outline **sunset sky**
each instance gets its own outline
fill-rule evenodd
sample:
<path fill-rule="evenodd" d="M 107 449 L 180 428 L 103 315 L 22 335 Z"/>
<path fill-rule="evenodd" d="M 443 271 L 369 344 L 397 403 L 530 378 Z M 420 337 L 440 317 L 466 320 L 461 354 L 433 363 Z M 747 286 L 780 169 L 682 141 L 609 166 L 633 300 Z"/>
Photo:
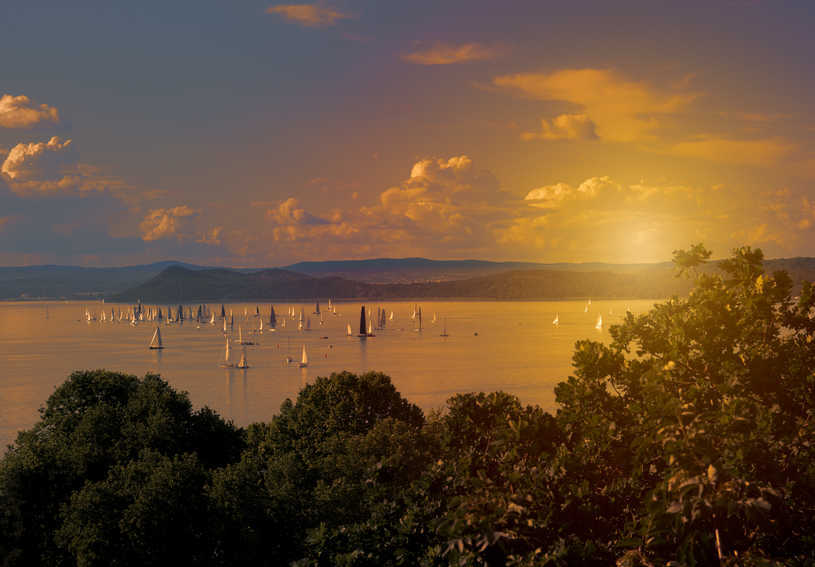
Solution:
<path fill-rule="evenodd" d="M 309 4 L 212 0 L 192 2 L 69 2 L 59 1 L 0 3 L 0 266 L 51 263 L 105 266 L 173 259 L 211 265 L 274 266 L 304 260 L 421 256 L 442 259 L 638 262 L 670 260 L 672 250 L 702 241 L 719 258 L 738 245 L 760 246 L 768 257 L 815 256 L 815 4 L 810 0 L 655 0 L 423 1 L 350 0 Z"/>

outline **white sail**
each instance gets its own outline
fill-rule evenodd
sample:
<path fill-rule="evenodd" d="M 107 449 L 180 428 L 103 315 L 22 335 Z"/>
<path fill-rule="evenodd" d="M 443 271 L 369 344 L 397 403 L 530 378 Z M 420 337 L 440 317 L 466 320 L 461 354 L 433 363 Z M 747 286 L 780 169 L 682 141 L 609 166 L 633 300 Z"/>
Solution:
<path fill-rule="evenodd" d="M 159 327 L 156 327 L 155 331 L 150 343 L 149 348 L 152 349 L 164 349 L 163 345 Z"/>
<path fill-rule="evenodd" d="M 308 366 L 308 357 L 305 344 L 304 344 L 302 348 L 302 352 L 300 365 L 298 365 L 302 368 Z"/>
<path fill-rule="evenodd" d="M 595 327 L 598 330 L 602 330 L 603 326 L 603 324 L 602 315 L 598 315 L 597 321 Z"/>
<path fill-rule="evenodd" d="M 259 322 L 259 332 L 262 333 L 263 333 L 263 322 L 262 317 Z"/>
<path fill-rule="evenodd" d="M 395 312 L 391 311 L 389 316 L 389 320 L 394 320 L 394 313 Z"/>
<path fill-rule="evenodd" d="M 350 324 L 351 323 L 347 323 L 346 332 L 347 336 L 352 336 L 352 328 Z"/>
<path fill-rule="evenodd" d="M 244 369 L 249 368 L 246 358 L 246 351 L 245 347 L 244 347 L 241 354 L 241 357 L 237 365 L 237 368 Z"/>
<path fill-rule="evenodd" d="M 433 314 L 432 322 L 433 324 L 437 323 L 437 315 L 435 311 Z"/>
<path fill-rule="evenodd" d="M 559 315 L 557 312 L 556 315 L 552 322 L 553 325 L 555 326 L 559 326 Z"/>
<path fill-rule="evenodd" d="M 211 318 L 209 322 L 212 325 L 216 324 L 215 323 L 215 315 L 216 314 L 212 313 Z"/>

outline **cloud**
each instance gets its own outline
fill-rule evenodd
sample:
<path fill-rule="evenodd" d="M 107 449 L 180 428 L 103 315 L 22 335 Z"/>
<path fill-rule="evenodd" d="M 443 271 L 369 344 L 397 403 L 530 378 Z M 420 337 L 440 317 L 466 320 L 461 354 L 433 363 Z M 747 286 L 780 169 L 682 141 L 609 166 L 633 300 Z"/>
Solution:
<path fill-rule="evenodd" d="M 794 144 L 781 138 L 774 138 L 751 140 L 739 140 L 708 136 L 699 139 L 681 142 L 672 146 L 668 152 L 674 155 L 699 158 L 722 163 L 741 165 L 752 165 L 767 166 L 774 165 L 792 153 L 797 148 Z"/>
<path fill-rule="evenodd" d="M 544 119 L 541 120 L 541 132 L 523 132 L 520 136 L 525 140 L 532 140 L 539 139 L 551 141 L 562 140 L 594 140 L 598 138 L 595 124 L 586 114 L 564 114 L 556 117 L 551 122 Z"/>
<path fill-rule="evenodd" d="M 79 183 L 79 175 L 75 170 L 76 156 L 71 145 L 71 139 L 63 140 L 58 137 L 53 137 L 46 142 L 17 143 L 8 153 L 0 168 L 0 174 L 5 177 L 12 190 L 21 195 L 41 193 L 54 193 L 77 187 Z"/>
<path fill-rule="evenodd" d="M 339 211 L 335 211 L 330 219 L 321 218 L 304 210 L 296 198 L 291 197 L 266 210 L 267 221 L 272 230 L 273 241 L 281 243 L 307 242 L 329 238 L 346 239 L 358 233 L 358 229 L 345 221 Z"/>
<path fill-rule="evenodd" d="M 186 205 L 182 205 L 171 208 L 162 208 L 150 210 L 140 224 L 141 238 L 146 241 L 152 241 L 170 237 L 183 238 L 185 235 L 184 229 L 187 225 L 186 220 L 199 214 L 199 212 Z"/>
<path fill-rule="evenodd" d="M 24 95 L 15 96 L 8 94 L 3 94 L 0 98 L 0 127 L 5 128 L 29 128 L 42 122 L 59 123 L 59 114 L 57 109 L 45 104 L 35 105 L 30 98 Z"/>
<path fill-rule="evenodd" d="M 401 55 L 402 59 L 406 62 L 423 65 L 443 65 L 495 59 L 503 50 L 477 43 L 451 44 L 439 42 L 428 48 Z"/>
<path fill-rule="evenodd" d="M 285 19 L 307 27 L 326 27 L 335 25 L 338 20 L 351 18 L 351 16 L 329 7 L 316 4 L 287 4 L 268 7 L 265 13 L 279 15 Z"/>
<path fill-rule="evenodd" d="M 617 141 L 636 141 L 648 136 L 660 123 L 660 117 L 680 111 L 696 98 L 695 94 L 683 91 L 660 90 L 644 82 L 629 80 L 613 70 L 603 69 L 568 69 L 547 73 L 522 73 L 495 77 L 492 82 L 495 86 L 539 100 L 568 102 L 578 107 L 581 113 L 596 125 L 596 133 L 600 138 Z"/>

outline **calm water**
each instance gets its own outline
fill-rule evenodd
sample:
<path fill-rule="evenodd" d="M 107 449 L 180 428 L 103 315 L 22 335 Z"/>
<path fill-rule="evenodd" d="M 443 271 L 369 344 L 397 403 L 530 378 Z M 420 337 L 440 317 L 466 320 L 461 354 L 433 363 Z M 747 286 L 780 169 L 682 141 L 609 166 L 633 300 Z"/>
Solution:
<path fill-rule="evenodd" d="M 95 314 L 128 309 L 129 305 L 74 302 L 0 303 L 0 361 L 4 370 L 0 386 L 0 448 L 13 440 L 18 430 L 29 427 L 38 419 L 38 409 L 52 392 L 75 369 L 107 368 L 141 376 L 150 371 L 159 373 L 176 388 L 188 391 L 195 407 L 207 405 L 241 425 L 271 418 L 285 398 L 294 398 L 301 387 L 315 377 L 346 369 L 352 371 L 380 370 L 390 375 L 401 394 L 426 410 L 441 407 L 453 393 L 502 390 L 518 395 L 521 401 L 554 410 L 554 386 L 570 374 L 573 343 L 582 337 L 608 341 L 608 325 L 620 321 L 628 305 L 636 314 L 649 308 L 654 301 L 594 301 L 585 313 L 585 301 L 511 302 L 421 302 L 425 330 L 416 333 L 411 315 L 413 302 L 389 302 L 365 305 L 394 312 L 394 319 L 367 341 L 345 336 L 347 322 L 357 331 L 361 303 L 337 303 L 337 317 L 325 312 L 322 326 L 312 304 L 275 304 L 279 330 L 257 334 L 256 304 L 227 304 L 235 318 L 235 336 L 239 327 L 258 344 L 246 347 L 250 370 L 220 369 L 225 345 L 222 322 L 197 326 L 195 322 L 160 326 L 165 348 L 161 351 L 147 349 L 156 324 L 145 321 L 134 327 L 126 322 L 84 321 L 85 308 Z M 287 318 L 286 329 L 279 326 L 290 306 L 311 318 L 311 332 L 297 331 L 297 321 Z M 304 343 L 310 359 L 308 368 L 284 365 L 287 354 L 299 362 Z M 269 304 L 262 304 L 264 327 L 268 322 Z M 598 314 L 602 314 L 604 330 L 595 330 Z M 239 358 L 241 347 L 233 343 L 233 358 Z M 441 337 L 443 319 L 447 322 L 448 337 Z M 560 326 L 551 324 L 558 313 Z M 220 304 L 209 307 L 219 314 Z M 435 312 L 439 322 L 431 322 Z"/>

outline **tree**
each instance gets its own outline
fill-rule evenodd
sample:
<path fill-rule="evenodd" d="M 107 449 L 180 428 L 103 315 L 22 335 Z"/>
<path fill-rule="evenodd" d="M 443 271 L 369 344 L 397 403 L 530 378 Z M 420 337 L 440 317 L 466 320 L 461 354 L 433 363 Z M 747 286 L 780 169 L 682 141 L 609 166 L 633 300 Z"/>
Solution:
<path fill-rule="evenodd" d="M 150 450 L 170 458 L 188 453 L 198 455 L 203 468 L 222 466 L 237 458 L 244 444 L 240 432 L 206 408 L 195 412 L 186 394 L 177 392 L 157 375 L 148 374 L 143 378 L 102 370 L 75 372 L 50 396 L 41 412 L 41 419 L 32 429 L 19 433 L 16 441 L 0 463 L 0 508 L 4 511 L 0 519 L 0 549 L 5 548 L 9 564 L 72 564 L 70 548 L 56 543 L 55 535 L 64 521 L 62 513 L 67 505 L 70 511 L 70 498 L 88 484 L 106 482 L 112 469 L 140 460 L 143 451 Z M 99 509 L 100 515 L 117 512 Z M 106 506 L 115 500 L 99 501 Z"/>
<path fill-rule="evenodd" d="M 815 476 L 814 455 L 815 347 L 813 343 L 815 295 L 810 284 L 804 284 L 799 297 L 792 298 L 792 283 L 786 273 L 764 274 L 760 250 L 738 249 L 731 258 L 718 263 L 719 273 L 695 270 L 711 254 L 698 245 L 689 252 L 676 252 L 677 265 L 696 275 L 697 285 L 686 299 L 672 298 L 637 318 L 629 314 L 623 324 L 611 328 L 613 340 L 609 346 L 589 341 L 578 342 L 574 357 L 575 375 L 557 387 L 558 420 L 567 436 L 568 455 L 564 458 L 572 483 L 586 481 L 593 490 L 577 501 L 577 509 L 599 511 L 607 533 L 595 532 L 597 540 L 612 540 L 624 564 L 678 562 L 689 565 L 774 560 L 810 562 L 814 561 Z"/>

